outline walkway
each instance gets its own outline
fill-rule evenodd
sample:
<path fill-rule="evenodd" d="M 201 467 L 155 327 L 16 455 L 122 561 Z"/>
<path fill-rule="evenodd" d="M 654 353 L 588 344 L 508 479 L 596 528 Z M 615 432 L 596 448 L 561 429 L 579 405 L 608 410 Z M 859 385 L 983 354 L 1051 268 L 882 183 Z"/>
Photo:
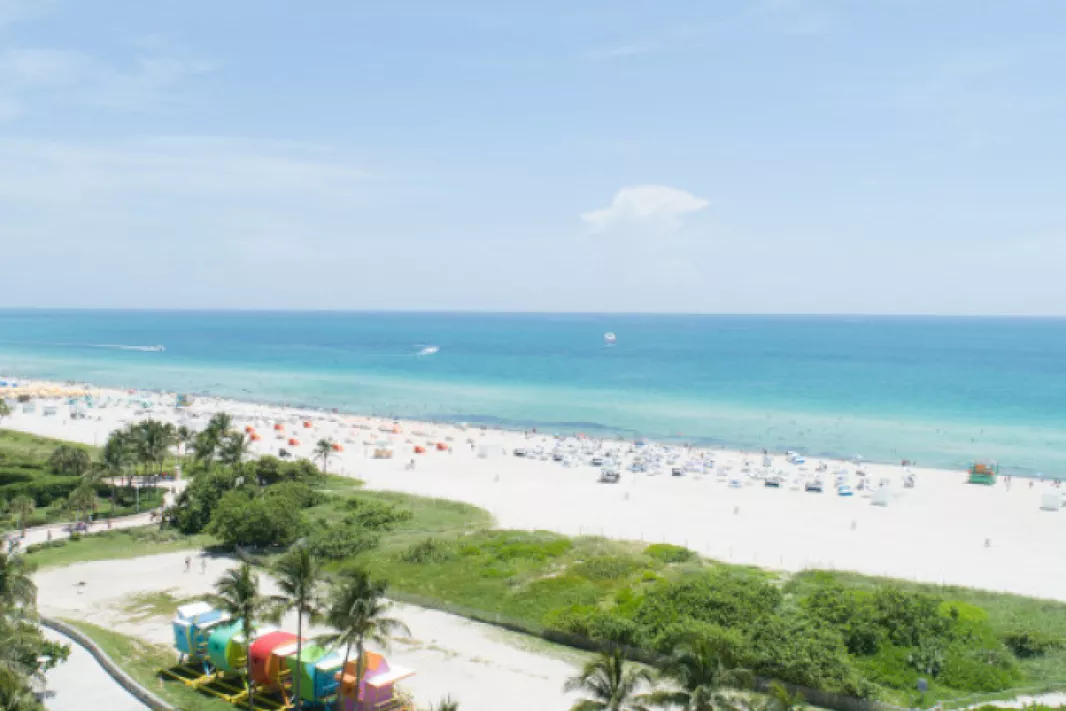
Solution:
<path fill-rule="evenodd" d="M 70 658 L 46 674 L 46 688 L 49 695 L 44 699 L 46 707 L 52 711 L 84 711 L 88 709 L 106 709 L 110 711 L 143 711 L 146 707 L 115 682 L 86 650 L 76 643 L 47 628 L 41 628 L 46 637 L 70 645 Z"/>

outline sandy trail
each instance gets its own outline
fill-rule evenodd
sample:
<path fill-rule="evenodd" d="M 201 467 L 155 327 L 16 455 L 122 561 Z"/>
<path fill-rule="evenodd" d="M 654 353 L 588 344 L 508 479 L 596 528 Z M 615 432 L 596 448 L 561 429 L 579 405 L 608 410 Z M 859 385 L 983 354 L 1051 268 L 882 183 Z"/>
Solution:
<path fill-rule="evenodd" d="M 395 642 L 386 656 L 391 662 L 416 670 L 416 675 L 403 684 L 421 706 L 449 694 L 460 700 L 465 711 L 493 711 L 503 707 L 520 711 L 541 711 L 546 708 L 567 708 L 572 701 L 562 691 L 563 681 L 573 673 L 580 658 L 576 653 L 449 614 L 406 605 L 397 605 L 394 614 L 409 626 L 413 637 Z M 36 574 L 41 614 L 93 623 L 145 641 L 170 647 L 173 643 L 169 617 L 136 612 L 132 596 L 138 593 L 165 592 L 180 600 L 193 599 L 212 591 L 213 584 L 234 562 L 227 558 L 207 558 L 203 574 L 196 554 L 190 572 L 185 572 L 185 554 L 181 552 L 135 559 L 81 563 Z M 295 615 L 289 615 L 280 623 L 284 629 L 296 632 Z M 272 595 L 277 590 L 266 575 L 261 575 L 265 592 Z M 326 632 L 323 628 L 312 628 L 310 635 Z"/>

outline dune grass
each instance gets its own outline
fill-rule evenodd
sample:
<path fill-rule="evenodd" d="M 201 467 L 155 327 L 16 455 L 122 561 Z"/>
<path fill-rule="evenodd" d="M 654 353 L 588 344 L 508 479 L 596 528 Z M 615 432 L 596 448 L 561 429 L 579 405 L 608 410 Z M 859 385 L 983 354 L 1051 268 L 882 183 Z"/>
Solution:
<path fill-rule="evenodd" d="M 151 644 L 87 622 L 65 619 L 66 622 L 90 638 L 137 682 L 177 708 L 186 711 L 220 711 L 235 708 L 223 700 L 205 696 L 177 681 L 160 678 L 159 670 L 173 665 L 176 660 L 173 648 Z"/>

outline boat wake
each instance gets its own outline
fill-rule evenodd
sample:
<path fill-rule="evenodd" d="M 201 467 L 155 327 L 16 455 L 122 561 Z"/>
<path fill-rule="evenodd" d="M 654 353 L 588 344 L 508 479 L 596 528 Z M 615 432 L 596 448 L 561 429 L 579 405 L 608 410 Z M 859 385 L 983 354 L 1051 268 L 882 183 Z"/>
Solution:
<path fill-rule="evenodd" d="M 432 345 L 423 347 L 416 355 L 421 356 L 429 356 L 435 354 L 440 350 L 439 346 Z"/>
<path fill-rule="evenodd" d="M 137 345 L 115 344 L 87 344 L 88 347 L 114 349 L 131 351 L 150 352 L 164 352 L 166 348 L 162 345 Z"/>

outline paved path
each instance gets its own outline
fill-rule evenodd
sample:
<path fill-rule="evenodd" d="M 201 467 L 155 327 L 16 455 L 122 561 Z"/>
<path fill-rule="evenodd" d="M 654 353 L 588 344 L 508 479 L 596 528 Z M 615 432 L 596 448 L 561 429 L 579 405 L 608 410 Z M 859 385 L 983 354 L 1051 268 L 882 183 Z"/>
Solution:
<path fill-rule="evenodd" d="M 53 523 L 27 529 L 25 537 L 20 540 L 20 547 L 24 548 L 30 545 L 68 538 L 70 534 L 70 523 Z M 89 535 L 109 530 L 131 528 L 148 525 L 159 520 L 153 520 L 151 512 L 147 511 L 143 513 L 111 519 L 110 528 L 105 518 L 100 518 L 87 529 L 82 535 Z M 168 491 L 164 496 L 164 506 L 171 506 L 177 497 Z M 185 482 L 181 482 L 169 484 L 176 487 L 178 494 L 184 488 Z M 20 532 L 16 530 L 8 533 L 0 539 L 18 536 Z"/>
<path fill-rule="evenodd" d="M 47 628 L 43 628 L 44 635 L 50 639 L 68 644 L 71 652 L 68 660 L 46 674 L 46 687 L 48 695 L 45 699 L 45 706 L 52 711 L 84 711 L 89 710 L 126 711 L 143 711 L 146 707 L 115 682 L 94 659 L 91 654 L 75 642 Z"/>

